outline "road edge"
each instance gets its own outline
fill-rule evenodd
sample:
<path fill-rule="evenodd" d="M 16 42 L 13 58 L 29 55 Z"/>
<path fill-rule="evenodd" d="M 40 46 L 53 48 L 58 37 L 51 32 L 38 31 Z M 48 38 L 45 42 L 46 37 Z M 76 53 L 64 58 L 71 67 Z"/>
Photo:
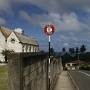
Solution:
<path fill-rule="evenodd" d="M 72 77 L 68 71 L 67 71 L 69 78 L 70 81 L 74 89 L 75 90 L 80 90 Z"/>

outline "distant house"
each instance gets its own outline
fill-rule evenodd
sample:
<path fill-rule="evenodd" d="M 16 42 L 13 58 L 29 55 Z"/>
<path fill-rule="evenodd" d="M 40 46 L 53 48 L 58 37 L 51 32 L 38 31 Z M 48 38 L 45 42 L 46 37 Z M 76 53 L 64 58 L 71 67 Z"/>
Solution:
<path fill-rule="evenodd" d="M 6 49 L 10 50 L 14 52 L 39 52 L 39 45 L 37 41 L 33 38 L 32 38 L 25 36 L 22 32 L 21 34 L 12 30 L 8 29 L 4 27 L 0 26 L 0 61 L 4 61 L 4 56 L 1 54 L 2 50 Z"/>
<path fill-rule="evenodd" d="M 79 69 L 80 66 L 85 63 L 85 61 L 77 60 L 73 61 L 72 61 L 65 64 L 65 66 L 67 69 L 68 70 L 74 70 Z"/>

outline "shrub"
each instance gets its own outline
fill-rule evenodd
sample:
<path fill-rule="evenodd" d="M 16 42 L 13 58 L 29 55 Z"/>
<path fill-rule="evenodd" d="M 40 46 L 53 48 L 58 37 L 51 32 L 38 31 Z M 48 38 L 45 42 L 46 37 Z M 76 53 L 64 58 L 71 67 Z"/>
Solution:
<path fill-rule="evenodd" d="M 88 70 L 89 71 L 90 70 L 90 66 L 86 65 L 83 65 L 79 68 L 82 70 Z"/>

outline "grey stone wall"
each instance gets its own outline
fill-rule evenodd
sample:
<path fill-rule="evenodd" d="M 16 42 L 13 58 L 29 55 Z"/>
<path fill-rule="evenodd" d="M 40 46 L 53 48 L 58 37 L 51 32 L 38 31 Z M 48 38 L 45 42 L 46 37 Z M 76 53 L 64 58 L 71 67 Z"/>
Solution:
<path fill-rule="evenodd" d="M 33 53 L 17 53 L 9 54 L 8 57 L 9 62 L 8 63 L 8 90 L 48 90 L 48 83 L 49 85 L 48 80 L 48 54 L 46 53 L 35 52 Z M 50 75 L 50 84 L 51 90 L 52 90 L 53 86 L 53 84 L 55 84 L 57 77 L 57 76 L 60 72 L 60 64 L 59 66 L 60 60 L 57 60 L 52 57 L 51 59 L 51 63 L 50 68 L 51 66 L 50 70 L 51 68 L 50 72 L 51 70 Z"/>
<path fill-rule="evenodd" d="M 50 89 L 52 90 L 55 85 L 56 82 L 58 78 L 57 79 L 58 75 L 59 73 L 60 75 L 61 69 L 61 63 L 60 65 L 61 60 L 60 59 L 56 59 L 52 57 L 51 58 L 50 71 Z"/>

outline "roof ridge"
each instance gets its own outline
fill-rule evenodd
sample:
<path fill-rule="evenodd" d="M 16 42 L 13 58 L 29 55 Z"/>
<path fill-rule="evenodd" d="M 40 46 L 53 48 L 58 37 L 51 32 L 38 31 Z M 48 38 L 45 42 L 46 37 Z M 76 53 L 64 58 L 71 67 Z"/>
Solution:
<path fill-rule="evenodd" d="M 0 26 L 0 28 L 2 28 L 12 31 L 14 30 L 12 30 L 2 26 Z"/>

